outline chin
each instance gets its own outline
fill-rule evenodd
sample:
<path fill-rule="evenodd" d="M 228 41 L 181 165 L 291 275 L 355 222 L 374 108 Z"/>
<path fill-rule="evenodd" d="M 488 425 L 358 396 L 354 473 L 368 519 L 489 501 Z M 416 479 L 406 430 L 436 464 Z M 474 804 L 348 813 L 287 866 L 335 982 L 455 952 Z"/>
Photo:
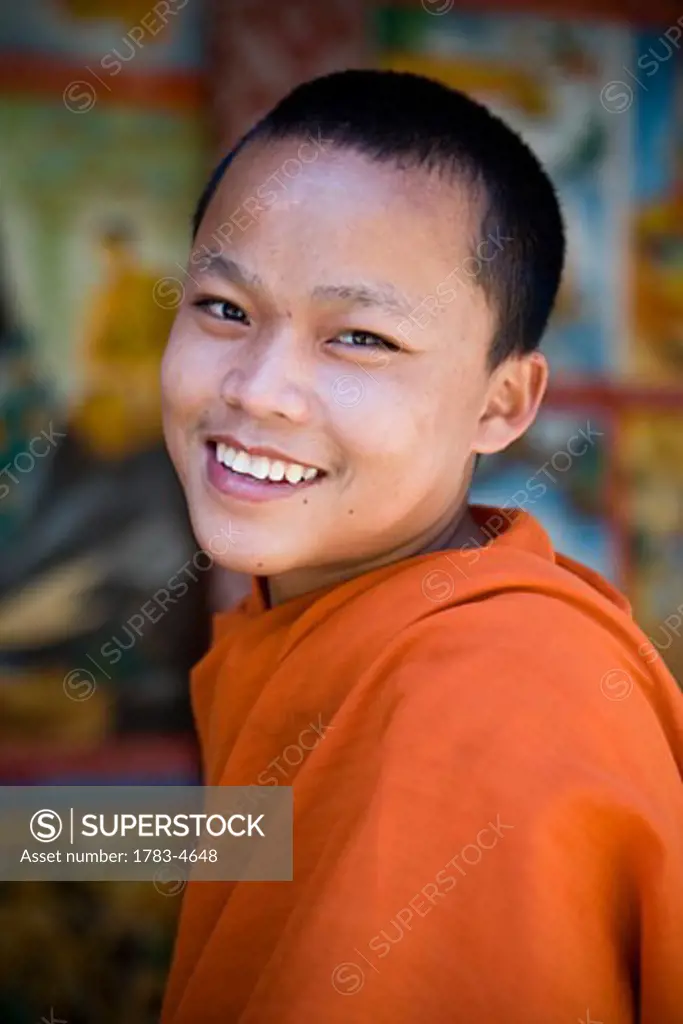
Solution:
<path fill-rule="evenodd" d="M 217 567 L 230 572 L 251 576 L 273 577 L 283 575 L 300 567 L 298 563 L 282 556 L 276 556 L 261 552 L 244 552 L 239 554 L 231 553 L 221 557 L 215 556 L 214 562 Z"/>
<path fill-rule="evenodd" d="M 273 547 L 273 530 L 250 529 L 246 524 L 233 522 L 229 518 L 197 516 L 192 518 L 193 531 L 199 547 L 208 552 L 212 556 L 216 566 L 227 571 L 254 576 L 269 576 L 278 575 L 300 567 L 303 560 L 303 553 Z"/>

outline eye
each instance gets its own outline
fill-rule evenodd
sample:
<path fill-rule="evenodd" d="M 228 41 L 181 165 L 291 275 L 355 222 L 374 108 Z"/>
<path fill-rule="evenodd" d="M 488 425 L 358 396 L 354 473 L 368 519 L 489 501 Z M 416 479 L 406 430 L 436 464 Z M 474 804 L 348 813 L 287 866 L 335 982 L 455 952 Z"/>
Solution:
<path fill-rule="evenodd" d="M 197 308 L 200 308 L 213 318 L 225 322 L 235 322 L 249 324 L 249 319 L 247 314 L 240 307 L 229 301 L 225 300 L 209 298 L 205 298 L 194 301 L 193 305 Z"/>
<path fill-rule="evenodd" d="M 360 349 L 365 348 L 382 349 L 382 350 L 395 352 L 400 350 L 399 346 L 379 336 L 369 332 L 358 330 L 350 330 L 339 333 L 333 340 L 338 343 L 348 348 Z"/>

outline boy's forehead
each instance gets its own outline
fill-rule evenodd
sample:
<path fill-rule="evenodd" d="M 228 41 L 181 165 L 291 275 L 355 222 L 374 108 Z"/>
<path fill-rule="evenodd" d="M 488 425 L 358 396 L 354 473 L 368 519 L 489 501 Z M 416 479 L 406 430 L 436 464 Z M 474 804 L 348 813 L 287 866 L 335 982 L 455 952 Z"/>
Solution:
<path fill-rule="evenodd" d="M 250 142 L 240 151 L 224 175 L 209 206 L 198 235 L 221 233 L 234 243 L 257 227 L 287 225 L 314 236 L 319 231 L 344 229 L 345 224 L 369 236 L 390 232 L 393 244 L 408 235 L 413 246 L 422 242 L 434 251 L 442 247 L 449 254 L 465 256 L 480 238 L 480 206 L 471 188 L 460 182 L 446 180 L 444 175 L 417 167 L 403 168 L 389 162 L 378 162 L 353 149 L 328 143 L 322 136 Z"/>
<path fill-rule="evenodd" d="M 489 301 L 478 277 L 483 264 L 474 254 L 479 243 L 479 202 L 468 186 L 453 184 L 420 169 L 409 170 L 374 161 L 345 146 L 314 150 L 312 142 L 293 139 L 269 143 L 250 143 L 239 153 L 220 182 L 203 219 L 190 258 L 196 284 L 211 290 L 219 278 L 256 299 L 273 315 L 302 324 L 315 317 L 332 315 L 332 309 L 351 311 L 366 328 L 383 331 L 419 350 L 425 348 L 454 352 L 465 339 L 472 360 L 487 350 L 497 322 L 497 311 Z M 485 258 L 496 258 L 496 239 Z"/>
<path fill-rule="evenodd" d="M 281 140 L 276 143 L 253 143 L 240 152 L 221 182 L 198 232 L 196 259 L 201 251 L 223 277 L 224 264 L 238 264 L 243 284 L 249 278 L 280 307 L 291 310 L 298 301 L 319 303 L 326 287 L 349 305 L 383 308 L 398 324 L 448 288 L 449 302 L 443 322 L 452 321 L 451 330 L 475 316 L 488 323 L 491 313 L 484 294 L 466 265 L 477 245 L 478 209 L 469 189 L 440 180 L 437 175 L 375 162 L 349 148 L 314 149 L 311 141 Z M 369 294 L 393 292 L 398 302 L 358 302 L 358 297 L 364 290 Z M 430 316 L 429 323 L 434 328 L 437 320 Z"/>

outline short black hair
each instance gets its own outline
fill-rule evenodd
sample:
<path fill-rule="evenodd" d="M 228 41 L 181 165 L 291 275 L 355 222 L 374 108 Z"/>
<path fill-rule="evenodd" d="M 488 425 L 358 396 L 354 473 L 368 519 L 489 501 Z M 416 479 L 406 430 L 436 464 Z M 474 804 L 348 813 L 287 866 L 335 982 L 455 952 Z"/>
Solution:
<path fill-rule="evenodd" d="M 380 163 L 394 163 L 397 167 L 430 169 L 466 183 L 483 203 L 479 247 L 492 238 L 500 239 L 497 253 L 480 264 L 475 277 L 498 313 L 498 324 L 489 355 L 491 369 L 508 357 L 532 351 L 539 345 L 555 302 L 565 258 L 565 232 L 561 210 L 553 184 L 536 156 L 516 132 L 478 101 L 433 79 L 411 73 L 382 70 L 345 70 L 314 79 L 297 86 L 260 120 L 216 167 L 198 203 L 193 223 L 195 237 L 212 197 L 235 156 L 252 140 L 305 139 L 319 134 L 339 147 L 348 147 Z"/>

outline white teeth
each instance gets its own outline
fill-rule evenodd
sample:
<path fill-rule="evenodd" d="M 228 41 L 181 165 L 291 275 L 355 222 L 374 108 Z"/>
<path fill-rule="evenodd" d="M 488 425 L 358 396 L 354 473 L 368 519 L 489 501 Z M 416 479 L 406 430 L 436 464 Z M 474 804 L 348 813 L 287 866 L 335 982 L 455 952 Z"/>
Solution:
<path fill-rule="evenodd" d="M 304 467 L 299 464 L 290 464 L 286 466 L 285 477 L 290 484 L 297 484 L 303 479 L 304 471 Z"/>
<path fill-rule="evenodd" d="M 235 458 L 231 467 L 234 472 L 245 474 L 250 471 L 251 458 L 245 451 L 239 451 Z"/>
<path fill-rule="evenodd" d="M 235 449 L 221 442 L 218 442 L 216 456 L 218 461 L 230 468 L 234 461 L 237 453 Z"/>
<path fill-rule="evenodd" d="M 250 459 L 251 464 L 249 471 L 250 474 L 260 480 L 264 480 L 268 477 L 270 466 L 270 461 L 268 458 L 261 456 L 251 456 Z"/>
<path fill-rule="evenodd" d="M 319 471 L 313 467 L 305 467 L 300 464 L 289 463 L 279 460 L 272 460 L 264 456 L 250 456 L 245 450 L 237 450 L 220 441 L 216 443 L 216 459 L 221 463 L 239 474 L 248 475 L 260 480 L 270 479 L 274 482 L 280 482 L 284 480 L 293 485 L 314 479 Z"/>
<path fill-rule="evenodd" d="M 275 482 L 279 482 L 283 480 L 285 476 L 285 469 L 286 471 L 285 463 L 279 460 L 275 460 L 270 464 L 269 478 Z"/>

